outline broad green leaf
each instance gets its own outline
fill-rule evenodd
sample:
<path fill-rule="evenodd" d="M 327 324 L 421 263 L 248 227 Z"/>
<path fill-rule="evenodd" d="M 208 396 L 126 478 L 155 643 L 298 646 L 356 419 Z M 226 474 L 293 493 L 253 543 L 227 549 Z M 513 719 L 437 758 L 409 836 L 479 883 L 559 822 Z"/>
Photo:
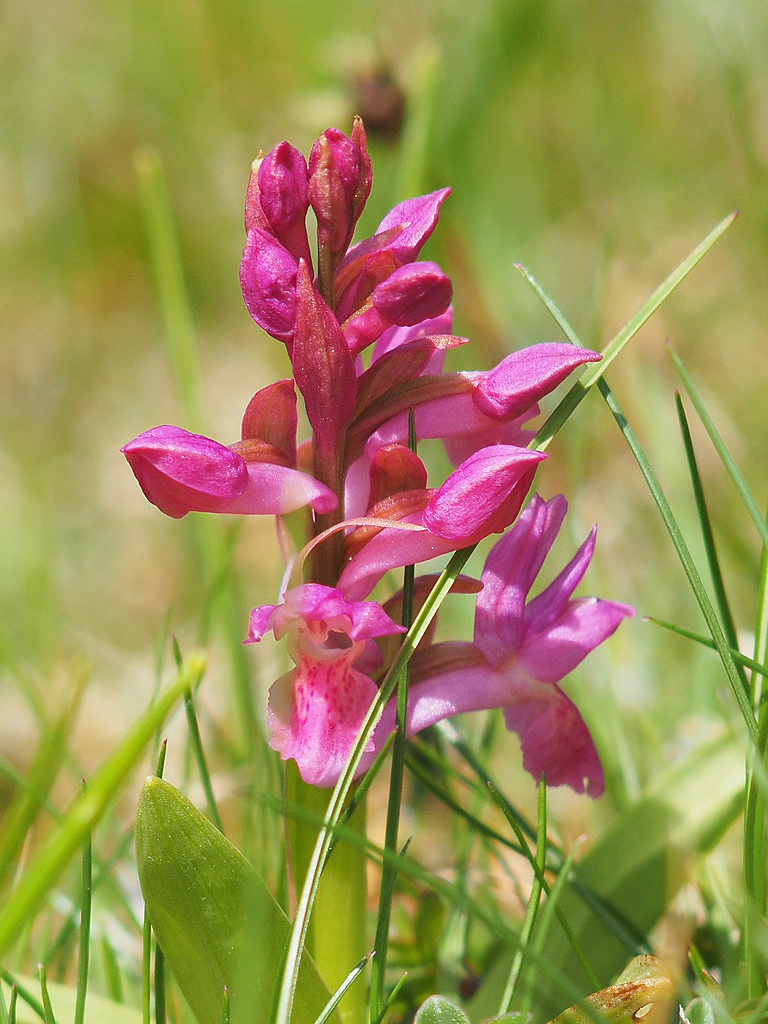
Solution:
<path fill-rule="evenodd" d="M 446 997 L 439 995 L 432 995 L 424 1002 L 415 1015 L 413 1024 L 470 1024 L 469 1019 L 461 1008 L 449 1001 Z"/>
<path fill-rule="evenodd" d="M 263 1024 L 268 1020 L 290 927 L 288 920 L 264 881 L 240 852 L 179 791 L 162 779 L 149 777 L 141 793 L 136 822 L 136 847 L 139 876 L 149 918 L 170 969 L 200 1024 L 220 1021 L 225 987 L 231 996 L 230 1017 L 232 1024 Z M 299 975 L 293 1019 L 296 1024 L 313 1024 L 331 996 L 306 953 Z"/>
<path fill-rule="evenodd" d="M 669 1002 L 674 994 L 674 984 L 662 964 L 654 956 L 642 955 L 632 960 L 613 985 L 589 996 L 585 1001 L 604 1019 L 611 1024 L 631 1024 L 642 1019 L 643 1024 L 657 1024 L 668 1019 Z M 580 1006 L 573 1006 L 556 1016 L 549 1024 L 590 1024 L 594 1017 Z"/>
<path fill-rule="evenodd" d="M 89 992 L 86 1001 L 85 1024 L 142 1024 L 142 1015 L 139 1010 Z M 74 987 L 48 982 L 48 991 L 57 1021 L 62 1022 L 72 1021 L 74 1015 L 77 993 Z M 16 1017 L 18 1024 L 40 1024 L 40 1017 L 36 1011 L 21 999 L 17 1002 Z M 18 979 L 19 983 L 39 998 L 40 990 L 39 979 L 23 976 Z"/>
<path fill-rule="evenodd" d="M 618 912 L 638 936 L 646 936 L 658 921 L 672 896 L 691 875 L 697 855 L 710 848 L 743 808 L 744 750 L 728 735 L 700 747 L 683 761 L 662 774 L 635 804 L 629 807 L 611 823 L 577 865 L 577 878 Z M 571 885 L 560 895 L 560 908 L 600 979 L 614 977 L 628 957 L 628 950 Z M 543 958 L 570 978 L 584 993 L 593 989 L 561 929 L 552 928 L 540 952 Z M 496 1012 L 514 951 L 509 949 L 495 962 L 469 1008 L 474 1019 Z M 533 994 L 537 1004 L 536 1019 L 548 1019 L 560 1010 L 558 992 L 542 983 Z"/>

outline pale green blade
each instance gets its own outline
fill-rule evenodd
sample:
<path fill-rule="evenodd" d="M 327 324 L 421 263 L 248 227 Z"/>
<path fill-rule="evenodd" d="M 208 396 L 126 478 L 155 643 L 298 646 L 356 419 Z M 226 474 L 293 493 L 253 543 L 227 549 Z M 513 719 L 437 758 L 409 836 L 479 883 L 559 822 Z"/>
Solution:
<path fill-rule="evenodd" d="M 281 974 L 283 955 L 290 929 L 288 919 L 259 874 L 244 857 L 183 795 L 162 778 L 148 778 L 140 798 L 136 823 L 136 849 L 140 881 L 152 927 L 174 977 L 200 1024 L 220 1020 L 225 987 L 229 993 L 231 1024 L 263 1024 L 270 1019 L 270 1006 Z M 293 1024 L 313 1024 L 331 996 L 306 953 L 298 976 Z M 338 1024 L 338 1016 L 334 1013 L 329 1020 Z"/>

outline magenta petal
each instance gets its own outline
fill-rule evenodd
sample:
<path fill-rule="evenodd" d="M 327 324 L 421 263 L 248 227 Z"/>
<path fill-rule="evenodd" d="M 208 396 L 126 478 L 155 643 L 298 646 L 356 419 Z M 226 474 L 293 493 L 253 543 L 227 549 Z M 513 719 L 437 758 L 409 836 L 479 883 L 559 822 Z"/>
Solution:
<path fill-rule="evenodd" d="M 257 225 L 248 231 L 240 268 L 240 281 L 244 300 L 250 314 L 256 323 L 276 339 L 289 343 L 293 337 L 296 315 L 296 279 L 298 267 L 298 260 L 269 233 Z"/>
<path fill-rule="evenodd" d="M 547 786 L 568 785 L 577 792 L 586 792 L 593 797 L 599 797 L 604 792 L 604 778 L 598 755 L 590 734 L 577 708 L 559 687 L 553 687 L 550 699 L 530 700 L 506 709 L 503 713 L 508 727 L 520 735 L 524 768 L 536 779 L 544 772 Z"/>
<path fill-rule="evenodd" d="M 329 488 L 299 470 L 267 462 L 246 462 L 239 453 L 205 436 L 194 434 L 175 426 L 163 425 L 141 434 L 122 449 L 147 498 L 169 516 L 180 518 L 191 511 L 248 514 L 283 514 L 309 504 L 321 513 L 336 508 L 337 498 Z"/>
<path fill-rule="evenodd" d="M 450 280 L 436 263 L 420 261 L 403 266 L 394 271 L 382 282 L 375 287 L 372 294 L 373 304 L 390 323 L 406 326 L 413 326 L 426 319 L 438 317 L 446 310 L 451 300 L 452 288 Z"/>
<path fill-rule="evenodd" d="M 558 532 L 567 508 L 565 498 L 560 495 L 546 502 L 535 494 L 509 532 L 499 539 L 488 554 L 482 576 L 483 588 L 477 599 L 474 641 L 493 665 L 503 664 L 521 645 L 525 634 L 524 615 L 529 591 Z"/>
<path fill-rule="evenodd" d="M 319 293 L 311 279 L 309 268 L 302 260 L 297 279 L 297 313 L 292 359 L 295 380 L 304 398 L 307 415 L 314 432 L 315 454 L 336 459 L 342 432 L 354 409 L 356 394 L 356 376 L 353 358 L 349 351 L 340 326 L 332 311 Z"/>
<path fill-rule="evenodd" d="M 400 232 L 394 241 L 386 246 L 395 253 L 400 263 L 410 262 L 416 258 L 422 247 L 433 231 L 437 223 L 441 204 L 450 192 L 450 188 L 444 188 L 431 193 L 403 201 L 391 209 L 385 216 L 377 228 L 377 235 L 392 228 L 400 228 Z"/>
<path fill-rule="evenodd" d="M 283 759 L 295 758 L 303 781 L 320 786 L 332 785 L 338 778 L 364 718 L 376 695 L 376 687 L 372 680 L 350 666 L 348 658 L 340 658 L 330 662 L 304 661 L 295 670 L 277 680 L 270 689 L 268 723 L 271 733 L 270 746 L 279 752 Z"/>
<path fill-rule="evenodd" d="M 521 667 L 537 679 L 550 683 L 557 682 L 570 672 L 593 650 L 616 630 L 623 619 L 634 615 L 634 609 L 627 605 L 593 597 L 586 597 L 570 601 L 564 612 L 545 629 L 538 633 L 527 635 L 517 654 L 517 659 Z"/>
<path fill-rule="evenodd" d="M 541 343 L 513 352 L 488 373 L 478 387 L 476 394 L 476 400 L 480 409 L 493 418 L 508 419 L 521 414 L 560 384 L 575 368 L 586 362 L 600 359 L 600 354 L 565 343 Z"/>
<path fill-rule="evenodd" d="M 305 220 L 309 204 L 308 195 L 309 176 L 306 162 L 302 154 L 284 140 L 276 146 L 263 158 L 258 169 L 258 191 L 260 207 L 274 234 L 296 259 L 303 258 L 309 262 L 310 256 Z"/>
<path fill-rule="evenodd" d="M 214 440 L 171 425 L 162 425 L 145 432 L 120 449 L 126 457 L 146 497 L 166 514 L 178 519 L 190 511 L 224 511 L 226 506 L 242 494 L 248 483 L 248 473 L 245 462 L 240 455 Z"/>
<path fill-rule="evenodd" d="M 338 586 L 348 598 L 363 599 L 389 569 L 425 561 L 456 549 L 456 543 L 435 536 L 426 530 L 406 531 L 394 528 L 384 528 L 362 547 L 346 564 L 339 579 Z"/>
<path fill-rule="evenodd" d="M 349 641 L 364 642 L 377 637 L 403 632 L 405 627 L 393 621 L 378 602 L 347 600 L 340 589 L 316 583 L 306 583 L 293 588 L 286 593 L 281 604 L 260 606 L 252 610 L 248 640 L 257 641 L 269 628 L 278 640 L 290 632 L 297 634 L 297 649 L 305 649 L 307 644 L 311 644 L 314 651 L 319 651 L 321 647 L 335 657 L 339 650 L 347 652 L 350 646 Z M 338 643 L 328 642 L 330 637 L 335 637 Z"/>
<path fill-rule="evenodd" d="M 453 472 L 430 500 L 424 512 L 424 525 L 434 534 L 456 542 L 456 546 L 465 546 L 476 542 L 493 532 L 501 532 L 514 520 L 532 482 L 538 463 L 545 458 L 545 453 L 510 445 L 494 445 L 476 452 Z"/>
<path fill-rule="evenodd" d="M 256 607 L 251 611 L 248 635 L 245 642 L 258 642 L 268 630 L 272 629 L 272 621 L 275 610 L 278 606 L 269 604 Z"/>
<path fill-rule="evenodd" d="M 331 489 L 308 474 L 293 468 L 267 462 L 247 462 L 248 481 L 245 490 L 220 510 L 230 513 L 282 515 L 308 505 L 320 513 L 326 513 L 334 510 L 339 502 Z"/>
<path fill-rule="evenodd" d="M 408 326 L 394 326 L 385 331 L 376 342 L 372 355 L 372 363 L 389 352 L 419 338 L 435 335 L 447 335 L 452 331 L 453 309 L 450 305 L 441 315 L 433 318 L 426 319 L 416 325 Z M 431 374 L 437 374 L 441 372 L 445 354 L 445 350 L 436 350 L 435 355 L 423 372 Z"/>

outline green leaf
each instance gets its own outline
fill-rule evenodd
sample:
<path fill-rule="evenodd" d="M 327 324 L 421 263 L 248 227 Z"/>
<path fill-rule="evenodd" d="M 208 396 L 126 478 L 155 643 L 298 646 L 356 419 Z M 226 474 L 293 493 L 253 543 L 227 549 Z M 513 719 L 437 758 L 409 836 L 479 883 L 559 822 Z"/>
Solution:
<path fill-rule="evenodd" d="M 224 989 L 229 990 L 231 1024 L 262 1024 L 269 1019 L 274 990 L 281 974 L 283 954 L 290 930 L 289 921 L 263 880 L 242 854 L 174 787 L 157 777 L 148 778 L 141 793 L 136 822 L 136 845 L 139 876 L 149 918 L 170 969 L 200 1024 L 221 1020 Z M 294 1011 L 294 1024 L 313 1024 L 331 996 L 310 959 L 305 953 L 298 981 Z"/>
<path fill-rule="evenodd" d="M 440 995 L 432 995 L 424 1002 L 415 1015 L 413 1024 L 470 1024 L 469 1019 L 461 1008 L 452 1003 L 446 998 Z"/>

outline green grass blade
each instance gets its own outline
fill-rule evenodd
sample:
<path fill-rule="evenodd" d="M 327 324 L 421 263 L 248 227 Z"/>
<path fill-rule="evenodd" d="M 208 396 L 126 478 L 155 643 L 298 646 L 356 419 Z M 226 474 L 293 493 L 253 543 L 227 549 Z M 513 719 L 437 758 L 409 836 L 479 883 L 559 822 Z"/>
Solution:
<path fill-rule="evenodd" d="M 42 807 L 48 806 L 48 797 L 67 751 L 66 739 L 79 706 L 89 673 L 84 669 L 80 669 L 75 679 L 72 694 L 66 706 L 52 725 L 44 724 L 38 745 L 31 763 L 24 777 L 18 777 L 20 786 L 4 816 L 2 832 L 0 839 L 0 879 L 4 880 L 16 860 L 30 828 Z"/>
<path fill-rule="evenodd" d="M 191 691 L 187 691 L 184 695 L 184 704 L 190 738 L 204 793 L 209 816 L 219 831 L 224 832 L 215 797 L 197 719 L 193 695 Z"/>
<path fill-rule="evenodd" d="M 677 413 L 687 461 L 708 564 L 720 618 L 724 634 L 731 649 L 738 648 L 737 630 L 728 599 L 719 559 L 712 525 L 686 414 L 680 395 L 676 394 L 675 399 Z M 747 688 L 746 676 L 742 676 L 743 686 Z"/>
<path fill-rule="evenodd" d="M 683 627 L 652 616 L 647 616 L 646 621 L 682 636 L 712 650 L 716 650 L 716 646 L 712 638 Z M 743 654 L 739 650 L 729 647 L 728 652 L 730 657 L 739 665 L 749 669 L 754 673 L 764 677 L 768 674 L 768 667 L 764 662 L 760 662 Z"/>
<path fill-rule="evenodd" d="M 589 364 L 583 373 L 581 379 L 575 383 L 539 430 L 530 445 L 541 450 L 545 448 L 584 398 L 591 387 L 600 381 L 610 365 L 628 343 L 660 306 L 705 256 L 733 222 L 737 214 L 734 212 L 725 217 L 691 252 L 656 289 L 602 351 L 601 362 Z M 580 344 L 577 334 L 570 328 L 554 302 L 547 297 L 545 304 L 563 330 L 567 338 L 576 344 Z M 521 271 L 540 297 L 545 299 L 545 293 L 525 268 L 520 267 Z"/>
<path fill-rule="evenodd" d="M 127 775 L 142 755 L 145 748 L 185 690 L 199 682 L 205 669 L 205 660 L 202 654 L 193 654 L 168 688 L 132 728 L 114 753 L 99 770 L 89 784 L 87 791 L 75 800 L 55 835 L 43 846 L 0 912 L 0 958 L 6 954 L 18 937 L 26 922 L 30 920 L 60 874 L 101 817 Z"/>
<path fill-rule="evenodd" d="M 44 1018 L 45 1024 L 56 1024 L 56 1021 L 48 989 L 46 973 L 44 967 L 41 963 L 39 966 L 39 979 L 42 999 L 42 1003 L 44 1011 Z"/>
<path fill-rule="evenodd" d="M 509 974 L 500 1002 L 498 1013 L 503 1014 L 510 1010 L 525 961 L 527 948 L 531 942 L 539 910 L 543 889 L 542 879 L 546 861 L 547 836 L 546 785 L 543 774 L 539 781 L 538 822 L 537 844 L 534 862 L 536 867 L 520 935 L 520 943 L 514 955 Z M 526 1020 L 531 995 L 527 991 L 523 1007 L 522 1019 Z"/>
<path fill-rule="evenodd" d="M 663 772 L 635 803 L 629 806 L 609 824 L 577 864 L 578 876 L 620 915 L 631 922 L 635 931 L 647 935 L 666 911 L 672 894 L 689 879 L 693 857 L 711 848 L 743 810 L 743 746 L 728 735 L 698 747 L 685 760 Z M 633 954 L 595 914 L 571 884 L 559 896 L 559 910 L 568 920 L 581 946 L 588 951 L 594 969 L 607 984 L 626 963 L 628 952 Z M 573 955 L 569 940 L 559 929 L 549 929 L 537 964 L 546 962 L 569 978 L 582 993 L 590 990 L 589 980 Z M 473 1021 L 494 1012 L 506 979 L 511 953 L 507 951 L 489 967 L 482 986 L 469 1005 Z M 536 1019 L 547 1020 L 562 1009 L 563 1002 L 542 977 L 537 989 Z"/>
<path fill-rule="evenodd" d="M 93 881 L 92 872 L 92 854 L 91 837 L 89 833 L 84 844 L 82 860 L 81 904 L 77 988 L 77 995 L 74 1018 L 74 1024 L 83 1024 L 85 1016 L 85 1006 L 88 983 L 88 977 L 90 953 L 90 940 Z"/>
<path fill-rule="evenodd" d="M 748 997 L 757 998 L 763 990 L 766 967 L 764 945 L 760 934 L 763 929 L 767 898 L 767 886 L 765 872 L 767 836 L 766 831 L 766 802 L 765 779 L 756 771 L 762 766 L 750 758 L 747 764 L 747 781 L 743 833 L 743 875 L 745 912 L 743 925 L 744 941 L 744 962 Z M 756 616 L 754 650 L 755 657 L 764 661 L 768 653 L 768 548 L 763 545 L 761 557 L 758 606 Z M 765 763 L 768 740 L 768 705 L 764 698 L 765 684 L 763 675 L 753 672 L 750 693 L 753 707 L 757 709 L 761 745 L 758 754 Z"/>
<path fill-rule="evenodd" d="M 339 988 L 335 991 L 319 1016 L 314 1024 L 327 1024 L 342 999 L 350 987 L 362 973 L 374 953 L 372 952 L 364 957 L 349 973 Z"/>
<path fill-rule="evenodd" d="M 407 707 L 410 667 L 406 664 L 397 684 L 396 729 L 393 741 L 385 832 L 385 848 L 392 851 L 397 850 L 405 764 Z M 387 859 L 382 868 L 379 901 L 374 946 L 376 956 L 372 964 L 370 998 L 370 1019 L 373 1023 L 382 1015 L 384 1003 L 384 986 L 391 915 L 391 906 L 397 871 L 397 861 Z M 409 628 L 413 615 L 413 599 L 414 565 L 409 565 L 404 570 L 402 625 Z M 413 431 L 413 414 L 411 410 L 409 428 L 411 436 Z M 410 446 L 415 450 L 415 442 Z"/>
<path fill-rule="evenodd" d="M 679 355 L 669 346 L 670 356 L 699 417 L 709 436 L 722 463 L 738 492 L 761 539 L 763 545 L 768 546 L 768 526 L 745 481 L 706 408 L 703 401 Z"/>
<path fill-rule="evenodd" d="M 731 656 L 724 634 L 683 535 L 646 455 L 613 394 L 602 378 L 597 384 L 626 441 L 634 456 L 669 533 L 692 590 L 706 623 L 747 729 L 751 741 L 757 747 L 759 743 L 758 727 L 749 698 L 734 660 Z"/>
<path fill-rule="evenodd" d="M 203 429 L 203 412 L 196 335 L 185 283 L 181 257 L 177 241 L 173 215 L 160 155 L 155 149 L 143 148 L 136 153 L 134 160 L 146 225 L 148 243 L 174 376 L 188 429 L 199 431 Z"/>

